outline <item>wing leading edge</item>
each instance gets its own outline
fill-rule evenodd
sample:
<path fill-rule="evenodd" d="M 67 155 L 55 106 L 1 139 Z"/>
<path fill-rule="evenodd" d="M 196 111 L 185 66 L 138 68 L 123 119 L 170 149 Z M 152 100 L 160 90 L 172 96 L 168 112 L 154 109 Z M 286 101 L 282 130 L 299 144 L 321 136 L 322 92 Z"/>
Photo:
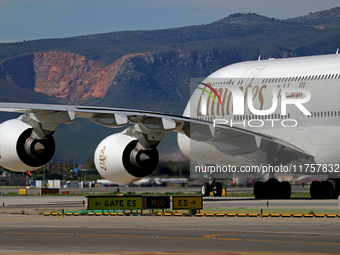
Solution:
<path fill-rule="evenodd" d="M 64 105 L 36 104 L 12 103 L 0 103 L 0 111 L 7 112 L 24 113 L 27 119 L 31 119 L 45 125 L 53 124 L 51 125 L 65 124 L 73 122 L 75 118 L 86 118 L 90 119 L 97 124 L 108 127 L 121 127 L 130 124 L 140 125 L 147 130 L 159 133 L 175 132 L 182 133 L 194 140 L 208 142 L 221 152 L 228 155 L 243 155 L 253 163 L 259 163 L 259 155 L 265 152 L 267 162 L 272 163 L 288 164 L 293 161 L 308 162 L 313 161 L 313 157 L 301 149 L 274 137 L 267 136 L 262 134 L 239 128 L 225 125 L 214 125 L 210 122 L 194 119 L 186 117 L 147 111 L 131 110 L 116 108 Z M 280 163 L 274 161 L 280 159 Z"/>

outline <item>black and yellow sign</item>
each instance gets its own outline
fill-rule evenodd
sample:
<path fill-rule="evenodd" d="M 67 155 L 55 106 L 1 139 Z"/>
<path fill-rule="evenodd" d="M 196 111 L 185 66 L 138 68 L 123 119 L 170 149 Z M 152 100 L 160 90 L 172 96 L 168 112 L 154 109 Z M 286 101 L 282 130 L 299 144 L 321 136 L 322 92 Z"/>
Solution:
<path fill-rule="evenodd" d="M 170 196 L 146 196 L 145 199 L 145 209 L 163 209 L 170 208 Z"/>
<path fill-rule="evenodd" d="M 113 209 L 122 210 L 135 210 L 142 209 L 142 197 L 140 196 L 88 196 L 87 199 L 87 209 L 90 210 L 115 210 Z"/>
<path fill-rule="evenodd" d="M 173 196 L 172 199 L 172 208 L 175 210 L 184 209 L 188 209 L 194 207 L 197 209 L 203 209 L 203 203 L 202 196 Z"/>

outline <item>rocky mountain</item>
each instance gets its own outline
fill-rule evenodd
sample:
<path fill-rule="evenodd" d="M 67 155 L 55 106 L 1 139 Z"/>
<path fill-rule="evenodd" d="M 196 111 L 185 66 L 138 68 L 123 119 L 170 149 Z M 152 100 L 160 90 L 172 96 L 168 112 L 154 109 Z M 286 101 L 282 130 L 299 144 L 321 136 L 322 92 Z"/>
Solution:
<path fill-rule="evenodd" d="M 307 15 L 295 18 L 289 19 L 285 22 L 290 23 L 294 23 L 306 26 L 319 27 L 317 28 L 334 27 L 339 27 L 340 23 L 340 7 L 336 7 L 338 8 L 333 8 L 329 10 L 312 13 L 311 13 Z"/>
<path fill-rule="evenodd" d="M 260 54 L 262 58 L 277 57 L 285 57 L 334 53 L 340 44 L 340 7 L 292 19 L 282 20 L 270 18 L 251 13 L 242 13 L 234 14 L 210 24 L 160 30 L 116 32 L 61 39 L 49 39 L 0 44 L 0 86 L 4 87 L 0 96 L 1 101 L 98 105 L 103 106 L 141 109 L 181 114 L 190 95 L 189 84 L 191 78 L 204 77 L 219 68 L 235 62 L 257 59 Z M 72 128 L 69 132 L 74 135 L 76 131 L 83 136 L 81 128 Z M 107 134 L 105 130 L 100 134 Z"/>

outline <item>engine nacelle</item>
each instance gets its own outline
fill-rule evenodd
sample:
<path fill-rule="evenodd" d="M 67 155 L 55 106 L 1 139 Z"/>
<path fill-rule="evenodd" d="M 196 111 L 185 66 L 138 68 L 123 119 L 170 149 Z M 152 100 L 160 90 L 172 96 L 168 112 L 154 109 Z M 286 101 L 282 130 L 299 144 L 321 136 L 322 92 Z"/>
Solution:
<path fill-rule="evenodd" d="M 98 146 L 95 152 L 94 159 L 95 165 L 99 173 L 105 178 L 111 181 L 122 184 L 126 184 L 137 181 L 151 174 L 157 167 L 159 157 L 157 149 L 146 150 L 138 146 L 138 140 L 134 137 L 121 133 L 117 134 L 114 134 L 104 139 Z"/>
<path fill-rule="evenodd" d="M 54 138 L 51 136 L 41 139 L 32 138 L 32 127 L 18 119 L 12 119 L 0 124 L 0 165 L 7 169 L 15 171 L 22 172 L 34 170 L 49 162 L 53 156 L 55 151 L 55 145 Z"/>

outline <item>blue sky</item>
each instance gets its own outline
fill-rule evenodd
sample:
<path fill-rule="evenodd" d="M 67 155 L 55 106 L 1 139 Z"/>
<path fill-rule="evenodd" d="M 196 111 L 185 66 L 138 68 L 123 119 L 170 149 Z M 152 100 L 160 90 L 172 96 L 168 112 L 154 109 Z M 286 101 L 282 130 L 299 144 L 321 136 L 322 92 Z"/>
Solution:
<path fill-rule="evenodd" d="M 59 38 L 116 31 L 161 29 L 192 25 L 207 24 L 237 12 L 252 12 L 269 17 L 283 19 L 305 15 L 309 13 L 340 6 L 339 0 L 263 0 L 0 0 L 0 42 L 11 42 L 49 38 Z"/>

